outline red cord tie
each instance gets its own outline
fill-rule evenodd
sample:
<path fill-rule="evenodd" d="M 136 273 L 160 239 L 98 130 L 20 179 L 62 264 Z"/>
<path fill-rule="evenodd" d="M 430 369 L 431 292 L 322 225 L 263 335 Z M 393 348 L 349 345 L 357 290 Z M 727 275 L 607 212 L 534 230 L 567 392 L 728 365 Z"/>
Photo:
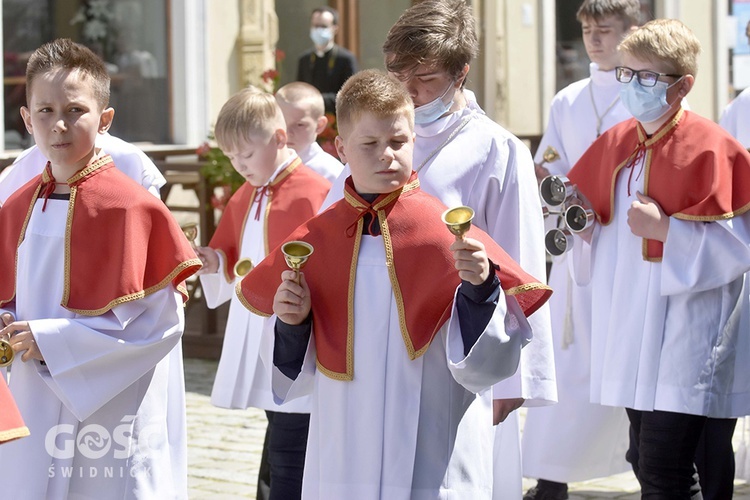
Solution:
<path fill-rule="evenodd" d="M 257 207 L 255 215 L 255 221 L 260 220 L 260 216 L 263 196 L 270 197 L 272 193 L 272 189 L 267 185 L 265 185 L 260 188 L 256 188 L 256 193 L 254 203 L 257 203 Z"/>
<path fill-rule="evenodd" d="M 347 237 L 352 237 L 355 235 L 356 229 L 360 220 L 368 214 L 371 214 L 371 219 L 367 229 L 369 234 L 374 236 L 373 231 L 373 225 L 378 219 L 377 212 L 373 208 L 371 204 L 369 206 L 361 210 L 359 214 L 352 224 L 346 229 L 346 233 Z"/>
<path fill-rule="evenodd" d="M 48 181 L 42 183 L 40 193 L 40 195 L 44 200 L 42 209 L 43 213 L 46 209 L 47 202 L 49 198 L 55 191 L 56 181 L 52 173 L 51 168 L 49 163 L 45 166 L 45 171 L 47 178 L 48 176 Z"/>
<path fill-rule="evenodd" d="M 631 196 L 631 183 L 634 170 L 634 166 L 645 156 L 646 150 L 645 143 L 639 143 L 633 153 L 630 155 L 624 168 L 629 168 L 630 171 L 628 179 L 627 192 L 628 196 Z M 643 171 L 643 164 L 641 164 L 641 167 L 637 176 L 636 177 L 636 181 L 638 181 Z"/>

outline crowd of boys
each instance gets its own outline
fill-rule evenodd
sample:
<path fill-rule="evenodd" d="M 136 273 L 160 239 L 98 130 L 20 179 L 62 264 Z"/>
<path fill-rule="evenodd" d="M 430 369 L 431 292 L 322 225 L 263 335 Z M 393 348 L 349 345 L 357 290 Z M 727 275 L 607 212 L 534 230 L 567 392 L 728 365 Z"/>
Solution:
<path fill-rule="evenodd" d="M 475 18 L 464 0 L 426 0 L 406 10 L 388 32 L 383 48 L 387 73 L 368 69 L 348 78 L 336 95 L 338 161 L 314 142 L 326 124 L 324 96 L 310 83 L 292 82 L 271 95 L 254 88 L 240 90 L 221 109 L 215 127 L 217 143 L 247 182 L 233 195 L 207 247 L 192 247 L 163 204 L 154 195 L 165 180 L 145 155 L 107 133 L 113 119 L 106 67 L 89 49 L 62 38 L 41 46 L 30 58 L 27 70 L 27 104 L 20 113 L 37 144 L 0 176 L 0 339 L 18 355 L 0 398 L 8 412 L 1 420 L 0 481 L 10 498 L 187 498 L 186 428 L 180 340 L 184 327 L 185 280 L 198 273 L 209 307 L 232 301 L 211 403 L 225 408 L 262 408 L 269 417 L 256 494 L 259 499 L 438 498 L 554 500 L 567 498 L 567 483 L 621 472 L 628 460 L 646 498 L 730 498 L 734 468 L 731 439 L 737 417 L 750 414 L 748 303 L 745 275 L 750 266 L 750 152 L 717 125 L 685 109 L 683 101 L 694 85 L 700 44 L 689 29 L 677 20 L 655 20 L 641 26 L 638 0 L 584 0 L 578 11 L 592 74 L 556 95 L 535 164 L 526 145 L 486 116 L 465 84 L 478 46 Z M 554 261 L 549 286 L 545 285 L 544 226 L 536 182 L 551 174 L 568 176 L 577 189 L 569 200 L 591 210 L 593 222 L 574 238 L 570 254 Z M 441 220 L 447 207 L 471 207 L 471 228 L 455 236 Z M 741 141 L 747 129 L 741 96 L 727 110 L 721 122 Z M 305 267 L 289 269 L 284 244 L 302 241 L 312 249 Z M 530 406 L 521 443 L 516 408 Z M 331 50 L 333 38 L 320 32 L 315 47 Z M 521 475 L 540 479 L 524 496 Z"/>

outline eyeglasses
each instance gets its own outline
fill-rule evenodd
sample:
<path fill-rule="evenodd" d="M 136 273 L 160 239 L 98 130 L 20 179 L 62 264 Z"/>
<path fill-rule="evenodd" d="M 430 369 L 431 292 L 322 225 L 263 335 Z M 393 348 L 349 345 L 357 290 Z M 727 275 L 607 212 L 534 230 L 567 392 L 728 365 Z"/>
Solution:
<path fill-rule="evenodd" d="M 625 66 L 616 66 L 616 79 L 621 83 L 630 83 L 635 75 L 639 84 L 644 87 L 654 87 L 658 81 L 658 77 L 665 76 L 678 78 L 683 76 L 683 75 L 659 73 L 647 70 L 639 70 L 637 71 Z"/>

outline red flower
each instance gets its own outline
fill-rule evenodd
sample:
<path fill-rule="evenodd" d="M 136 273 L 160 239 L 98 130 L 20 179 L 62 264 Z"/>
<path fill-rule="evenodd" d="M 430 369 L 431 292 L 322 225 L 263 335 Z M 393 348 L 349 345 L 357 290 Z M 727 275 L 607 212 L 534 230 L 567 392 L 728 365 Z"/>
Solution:
<path fill-rule="evenodd" d="M 269 69 L 265 71 L 264 71 L 261 76 L 262 79 L 266 84 L 277 81 L 280 77 L 280 72 L 275 69 Z"/>
<path fill-rule="evenodd" d="M 199 158 L 205 159 L 208 153 L 210 152 L 211 148 L 207 141 L 205 142 L 200 145 L 196 151 L 196 155 L 197 154 Z"/>
<path fill-rule="evenodd" d="M 277 63 L 281 62 L 285 59 L 286 55 L 284 51 L 280 49 L 277 48 L 275 51 L 275 59 Z"/>

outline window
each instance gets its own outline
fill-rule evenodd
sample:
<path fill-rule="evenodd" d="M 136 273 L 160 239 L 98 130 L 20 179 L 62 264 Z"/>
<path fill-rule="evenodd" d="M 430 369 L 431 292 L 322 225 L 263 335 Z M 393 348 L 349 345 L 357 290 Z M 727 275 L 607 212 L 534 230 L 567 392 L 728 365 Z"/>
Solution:
<path fill-rule="evenodd" d="M 31 52 L 44 43 L 59 37 L 68 37 L 91 48 L 103 58 L 109 69 L 112 80 L 111 91 L 111 105 L 117 110 L 111 133 L 131 142 L 144 141 L 158 143 L 171 142 L 170 123 L 170 107 L 168 0 L 2 0 L 3 18 L 5 137 L 5 149 L 20 149 L 30 145 L 31 140 L 24 127 L 18 110 L 25 104 L 25 66 Z"/>

